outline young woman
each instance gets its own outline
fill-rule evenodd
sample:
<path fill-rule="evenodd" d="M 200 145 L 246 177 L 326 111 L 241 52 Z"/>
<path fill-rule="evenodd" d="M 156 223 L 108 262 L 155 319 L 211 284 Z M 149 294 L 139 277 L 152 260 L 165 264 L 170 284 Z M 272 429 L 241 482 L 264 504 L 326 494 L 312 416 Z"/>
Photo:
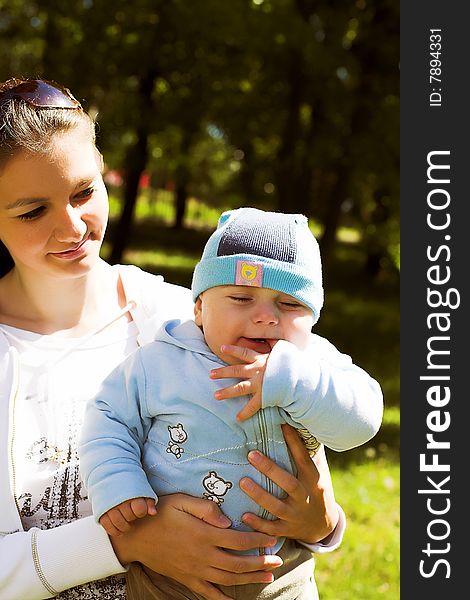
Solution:
<path fill-rule="evenodd" d="M 101 175 L 101 157 L 95 145 L 95 124 L 68 90 L 55 83 L 42 80 L 11 80 L 0 85 L 0 506 L 0 600 L 22 600 L 52 597 L 126 599 L 123 573 L 134 560 L 159 573 L 173 578 L 208 600 L 228 599 L 213 584 L 233 585 L 271 581 L 279 559 L 274 555 L 238 557 L 225 551 L 274 545 L 276 535 L 295 537 L 300 525 L 307 527 L 320 542 L 311 549 L 328 552 L 340 543 L 344 526 L 344 515 L 335 502 L 326 459 L 320 454 L 315 467 L 293 430 L 284 433 L 298 468 L 297 479 L 263 456 L 257 468 L 286 490 L 287 496 L 282 502 L 254 485 L 246 491 L 257 503 L 279 517 L 276 521 L 255 520 L 258 532 L 242 533 L 229 529 L 229 522 L 213 502 L 178 494 L 161 497 L 156 514 L 140 520 L 129 532 L 110 540 L 103 528 L 94 522 L 86 492 L 79 477 L 77 445 L 85 404 L 97 391 L 104 378 L 135 349 L 153 339 L 156 329 L 166 319 L 192 316 L 190 292 L 132 266 L 109 266 L 99 255 L 108 220 L 107 194 Z"/>

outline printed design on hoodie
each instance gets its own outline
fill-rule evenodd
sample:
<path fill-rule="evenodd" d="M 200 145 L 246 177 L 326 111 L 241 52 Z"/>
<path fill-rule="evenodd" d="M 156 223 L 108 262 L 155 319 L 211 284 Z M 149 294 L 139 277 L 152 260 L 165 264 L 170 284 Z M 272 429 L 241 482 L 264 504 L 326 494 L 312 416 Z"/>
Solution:
<path fill-rule="evenodd" d="M 49 523 L 53 520 L 54 526 L 79 518 L 78 504 L 82 501 L 82 483 L 79 476 L 77 461 L 68 461 L 73 453 L 72 444 L 68 445 L 62 453 L 57 446 L 50 446 L 45 438 L 41 438 L 32 445 L 26 456 L 30 460 L 40 464 L 52 461 L 60 465 L 54 476 L 52 486 L 47 486 L 42 497 L 35 501 L 32 493 L 24 492 L 18 499 L 21 517 L 31 517 L 39 511 L 44 511 L 44 517 L 39 520 L 45 528 Z M 69 496 L 70 491 L 72 495 L 72 502 Z"/>
<path fill-rule="evenodd" d="M 52 483 L 44 489 L 43 494 L 39 497 L 27 490 L 22 493 L 18 499 L 20 517 L 30 519 L 35 516 L 37 524 L 40 528 L 48 529 L 74 521 L 80 517 L 84 502 L 87 498 L 80 476 L 77 448 L 77 443 L 79 423 L 73 408 L 70 412 L 69 426 L 63 433 L 61 441 L 54 442 L 43 437 L 33 442 L 26 454 L 26 460 L 38 465 L 54 465 Z"/>
<path fill-rule="evenodd" d="M 203 486 L 206 490 L 203 495 L 205 498 L 214 502 L 218 505 L 221 505 L 224 501 L 223 497 L 232 486 L 232 482 L 226 481 L 222 478 L 214 471 L 210 471 L 208 475 L 204 478 L 202 482 Z"/>
<path fill-rule="evenodd" d="M 175 426 L 168 426 L 168 428 L 170 439 L 168 443 L 167 452 L 173 454 L 178 460 L 184 452 L 184 448 L 179 445 L 187 441 L 188 436 L 182 424 L 179 423 Z"/>

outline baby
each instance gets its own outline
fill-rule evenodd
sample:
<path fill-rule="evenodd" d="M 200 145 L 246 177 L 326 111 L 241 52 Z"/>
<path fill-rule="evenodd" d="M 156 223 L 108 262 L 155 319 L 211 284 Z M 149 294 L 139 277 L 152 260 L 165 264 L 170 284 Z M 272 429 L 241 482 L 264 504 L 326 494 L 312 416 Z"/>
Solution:
<path fill-rule="evenodd" d="M 164 323 L 154 342 L 138 350 L 109 376 L 95 399 L 87 408 L 81 446 L 81 468 L 96 518 L 112 536 L 126 530 L 132 520 L 156 513 L 155 503 L 160 495 L 181 492 L 215 501 L 238 530 L 249 530 L 242 517 L 247 512 L 274 519 L 239 489 L 238 481 L 246 476 L 280 497 L 286 494 L 250 465 L 246 454 L 257 448 L 283 467 L 294 471 L 280 425 L 287 422 L 299 430 L 312 454 L 320 443 L 340 452 L 367 442 L 380 428 L 383 404 L 380 385 L 325 339 L 311 333 L 324 301 L 319 247 L 303 215 L 266 212 L 248 207 L 222 213 L 216 230 L 209 239 L 192 278 L 195 320 L 183 322 L 174 320 Z M 220 391 L 216 378 L 225 377 L 223 366 L 240 364 L 240 379 L 230 380 L 228 387 Z M 257 374 L 248 379 L 243 375 L 244 364 L 258 364 Z M 286 542 L 280 537 L 276 545 L 266 550 L 276 555 Z"/>

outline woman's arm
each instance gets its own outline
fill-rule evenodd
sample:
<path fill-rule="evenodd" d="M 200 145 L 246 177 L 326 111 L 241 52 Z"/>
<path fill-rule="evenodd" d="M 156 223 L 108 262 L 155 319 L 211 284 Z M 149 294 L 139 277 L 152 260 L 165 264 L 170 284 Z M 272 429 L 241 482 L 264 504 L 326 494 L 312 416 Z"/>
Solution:
<path fill-rule="evenodd" d="M 96 524 L 93 517 L 87 517 L 59 527 L 47 530 L 31 529 L 26 532 L 11 533 L 0 538 L 0 600 L 39 600 L 52 597 L 59 592 L 72 587 L 121 572 L 125 570 L 116 558 L 109 540 L 102 527 Z"/>
<path fill-rule="evenodd" d="M 227 600 L 229 599 L 209 582 L 227 585 L 273 581 L 273 576 L 269 571 L 283 563 L 276 555 L 256 556 L 236 556 L 222 549 L 244 550 L 275 545 L 275 537 L 261 533 L 230 530 L 230 522 L 213 502 L 179 494 L 160 497 L 156 516 L 144 518 L 134 523 L 130 532 L 110 540 L 101 526 L 91 517 L 80 519 L 69 524 L 48 530 L 33 529 L 0 537 L 0 600 L 41 600 L 49 598 L 66 589 L 124 571 L 127 564 L 137 560 L 158 573 L 172 577 L 210 600 Z"/>
<path fill-rule="evenodd" d="M 36 530 L 33 546 L 33 530 L 8 535 L 0 540 L 0 600 L 19 598 L 23 600 L 39 600 L 52 597 L 52 593 L 126 570 L 121 566 L 137 560 L 161 574 L 172 577 L 209 600 L 229 600 L 212 584 L 235 585 L 247 583 L 269 582 L 273 576 L 269 571 L 281 564 L 277 556 L 237 556 L 223 550 L 241 550 L 274 545 L 276 536 L 281 535 L 302 540 L 315 551 L 330 551 L 341 542 L 344 520 L 336 525 L 338 514 L 325 455 L 319 454 L 314 465 L 294 428 L 284 425 L 284 434 L 298 470 L 298 479 L 262 455 L 253 461 L 253 465 L 288 492 L 288 497 L 281 501 L 256 486 L 242 484 L 242 488 L 259 504 L 280 518 L 276 521 L 265 521 L 253 515 L 246 515 L 244 521 L 261 533 L 246 533 L 229 529 L 230 522 L 213 502 L 178 494 L 161 497 L 157 509 L 157 515 L 137 521 L 130 532 L 112 540 L 114 551 L 104 530 L 90 517 L 50 530 Z M 323 541 L 334 529 L 334 535 Z"/>
<path fill-rule="evenodd" d="M 235 585 L 250 583 L 268 583 L 274 579 L 270 571 L 283 563 L 276 555 L 252 556 L 242 556 L 229 553 L 224 550 L 242 550 L 275 545 L 275 537 L 257 532 L 242 532 L 230 529 L 230 522 L 213 502 L 180 494 L 159 497 L 156 516 L 144 518 L 134 522 L 130 531 L 112 539 L 112 543 L 117 556 L 124 565 L 136 560 L 159 574 L 171 577 L 209 600 L 231 600 L 212 584 Z"/>

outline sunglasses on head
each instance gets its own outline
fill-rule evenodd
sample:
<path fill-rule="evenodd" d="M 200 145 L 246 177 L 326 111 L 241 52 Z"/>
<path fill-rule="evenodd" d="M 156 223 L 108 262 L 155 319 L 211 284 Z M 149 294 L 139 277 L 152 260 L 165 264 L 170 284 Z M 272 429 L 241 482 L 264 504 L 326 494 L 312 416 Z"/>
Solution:
<path fill-rule="evenodd" d="M 0 93 L 0 101 L 10 99 L 21 100 L 37 108 L 46 108 L 80 109 L 81 105 L 71 93 L 68 89 L 52 81 L 36 79 L 28 79 L 11 88 Z"/>

